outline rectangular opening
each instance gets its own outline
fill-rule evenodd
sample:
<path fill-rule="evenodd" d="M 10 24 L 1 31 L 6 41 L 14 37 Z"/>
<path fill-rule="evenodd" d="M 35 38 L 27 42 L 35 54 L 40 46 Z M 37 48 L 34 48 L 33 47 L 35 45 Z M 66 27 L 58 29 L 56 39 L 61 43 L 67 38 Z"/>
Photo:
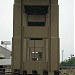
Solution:
<path fill-rule="evenodd" d="M 43 22 L 28 22 L 28 26 L 45 26 L 45 23 Z"/>
<path fill-rule="evenodd" d="M 41 38 L 30 38 L 30 40 L 44 40 Z"/>
<path fill-rule="evenodd" d="M 46 15 L 44 14 L 48 13 L 48 6 L 24 6 L 25 8 L 25 13 L 27 13 L 29 15 Z"/>
<path fill-rule="evenodd" d="M 42 60 L 42 52 L 38 52 L 34 51 L 36 52 L 32 52 L 32 61 L 38 61 Z"/>

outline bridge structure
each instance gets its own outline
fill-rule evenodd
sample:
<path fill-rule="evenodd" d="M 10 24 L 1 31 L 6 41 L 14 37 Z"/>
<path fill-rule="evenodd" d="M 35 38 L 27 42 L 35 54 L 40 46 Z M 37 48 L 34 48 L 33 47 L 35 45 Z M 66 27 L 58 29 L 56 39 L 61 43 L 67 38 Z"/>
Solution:
<path fill-rule="evenodd" d="M 49 74 L 55 70 L 58 70 L 59 68 L 59 9 L 58 0 L 14 0 L 14 8 L 13 25 L 13 37 L 12 42 L 13 40 L 12 45 L 12 71 L 15 72 L 19 72 L 17 71 L 23 72 L 27 72 L 29 74 L 33 74 L 31 73 L 35 72 L 39 74 L 43 74 L 44 70 L 47 74 Z"/>

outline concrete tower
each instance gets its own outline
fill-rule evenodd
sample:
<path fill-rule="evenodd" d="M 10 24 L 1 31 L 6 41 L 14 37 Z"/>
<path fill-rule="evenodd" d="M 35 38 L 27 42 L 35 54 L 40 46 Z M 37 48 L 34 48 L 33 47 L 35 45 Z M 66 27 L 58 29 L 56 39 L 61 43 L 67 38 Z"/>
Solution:
<path fill-rule="evenodd" d="M 13 42 L 12 49 L 13 47 L 12 52 L 12 70 L 16 70 L 20 69 L 22 71 L 26 70 L 27 72 L 27 73 L 31 74 L 32 72 L 32 70 L 36 70 L 39 74 L 42 74 L 43 70 L 47 70 L 48 72 L 49 73 L 53 71 L 58 69 L 59 67 L 59 24 L 58 19 L 59 15 L 58 11 L 59 12 L 58 0 L 15 0 L 14 5 L 14 15 L 13 20 L 14 18 L 13 33 Z"/>

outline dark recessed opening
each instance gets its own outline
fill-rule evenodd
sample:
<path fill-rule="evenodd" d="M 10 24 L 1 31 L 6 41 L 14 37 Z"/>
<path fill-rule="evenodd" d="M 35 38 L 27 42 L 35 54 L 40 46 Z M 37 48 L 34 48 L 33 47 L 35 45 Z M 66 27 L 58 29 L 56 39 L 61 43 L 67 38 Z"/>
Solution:
<path fill-rule="evenodd" d="M 30 40 L 42 40 L 42 38 L 30 38 Z"/>
<path fill-rule="evenodd" d="M 28 22 L 28 26 L 45 26 L 44 22 Z"/>
<path fill-rule="evenodd" d="M 0 65 L 0 68 L 3 68 L 3 65 Z"/>
<path fill-rule="evenodd" d="M 46 15 L 44 14 L 48 13 L 48 6 L 25 6 L 25 13 L 27 13 L 29 15 Z"/>

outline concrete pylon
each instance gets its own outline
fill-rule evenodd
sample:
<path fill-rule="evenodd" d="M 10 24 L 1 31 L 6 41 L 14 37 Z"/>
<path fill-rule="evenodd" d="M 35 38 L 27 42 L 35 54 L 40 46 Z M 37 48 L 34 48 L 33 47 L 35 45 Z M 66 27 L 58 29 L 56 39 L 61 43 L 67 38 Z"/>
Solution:
<path fill-rule="evenodd" d="M 59 68 L 59 18 L 58 20 L 59 16 L 59 11 L 58 0 L 15 0 L 14 5 L 14 13 L 13 20 L 14 18 L 13 31 L 13 42 L 12 49 L 13 47 L 12 52 L 12 70 L 16 69 L 20 69 L 21 71 L 26 70 L 27 72 L 27 73 L 31 74 L 33 69 L 34 70 L 35 70 L 39 73 L 37 74 L 42 74 L 44 69 L 45 70 L 49 72 L 47 73 L 50 73 L 55 70 L 58 70 Z"/>

